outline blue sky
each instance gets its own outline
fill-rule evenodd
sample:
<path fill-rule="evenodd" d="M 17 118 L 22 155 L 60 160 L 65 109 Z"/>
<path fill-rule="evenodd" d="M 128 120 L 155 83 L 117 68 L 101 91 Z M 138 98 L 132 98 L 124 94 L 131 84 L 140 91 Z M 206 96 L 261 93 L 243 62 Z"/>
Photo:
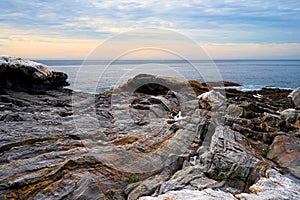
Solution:
<path fill-rule="evenodd" d="M 187 35 L 199 44 L 236 45 L 250 44 L 261 45 L 286 45 L 290 44 L 294 46 L 300 44 L 300 0 L 223 0 L 195 0 L 191 1 L 167 0 L 142 1 L 134 0 L 107 0 L 103 1 L 89 0 L 33 0 L 29 1 L 15 0 L 0 0 L 0 7 L 0 40 L 0 50 L 6 53 L 9 47 L 16 48 L 23 42 L 33 42 L 41 44 L 57 42 L 64 43 L 67 39 L 73 43 L 77 41 L 81 44 L 88 41 L 97 40 L 101 41 L 120 33 L 137 28 L 145 28 L 150 27 L 171 29 Z M 297 57 L 300 52 L 295 52 L 289 57 Z"/>

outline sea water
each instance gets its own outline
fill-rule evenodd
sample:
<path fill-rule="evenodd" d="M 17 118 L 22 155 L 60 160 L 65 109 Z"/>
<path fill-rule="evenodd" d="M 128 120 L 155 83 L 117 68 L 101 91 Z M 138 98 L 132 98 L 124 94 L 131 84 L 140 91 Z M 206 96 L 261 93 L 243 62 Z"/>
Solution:
<path fill-rule="evenodd" d="M 153 74 L 176 77 L 201 81 L 215 81 L 222 80 L 235 82 L 243 85 L 235 88 L 243 91 L 250 90 L 257 90 L 266 87 L 274 87 L 292 89 L 300 87 L 300 60 L 217 60 L 211 61 L 195 60 L 190 63 L 185 61 L 171 60 L 119 60 L 112 63 L 109 61 L 91 61 L 87 62 L 79 60 L 38 60 L 38 62 L 44 63 L 54 70 L 58 71 L 62 71 L 68 74 L 70 84 L 69 88 L 73 89 L 77 89 L 89 92 L 97 92 L 113 88 L 125 83 L 129 79 L 140 73 Z"/>

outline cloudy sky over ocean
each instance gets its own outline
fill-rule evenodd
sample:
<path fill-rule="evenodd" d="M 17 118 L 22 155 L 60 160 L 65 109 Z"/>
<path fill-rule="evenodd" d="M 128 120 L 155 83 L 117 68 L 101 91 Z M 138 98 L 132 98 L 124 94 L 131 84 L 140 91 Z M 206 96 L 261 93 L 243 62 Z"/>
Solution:
<path fill-rule="evenodd" d="M 99 44 L 104 41 L 121 33 L 139 28 L 165 28 L 185 35 L 192 39 L 205 49 L 213 58 L 300 58 L 300 0 L 226 0 L 222 1 L 218 0 L 211 1 L 205 0 L 184 1 L 180 0 L 155 0 L 151 1 L 125 0 L 102 1 L 90 0 L 33 0 L 29 1 L 17 0 L 0 0 L 0 53 L 16 55 L 34 58 L 83 58 Z"/>

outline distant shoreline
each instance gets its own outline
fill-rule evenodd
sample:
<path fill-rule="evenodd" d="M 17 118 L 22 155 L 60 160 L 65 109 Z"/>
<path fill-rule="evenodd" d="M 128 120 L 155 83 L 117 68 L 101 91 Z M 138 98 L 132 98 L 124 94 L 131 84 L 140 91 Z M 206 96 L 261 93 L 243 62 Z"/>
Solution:
<path fill-rule="evenodd" d="M 201 62 L 216 62 L 214 63 L 223 62 L 231 62 L 238 61 L 236 62 L 245 61 L 299 61 L 300 63 L 300 59 L 222 59 L 202 60 L 186 60 L 188 61 L 173 59 L 152 59 L 148 60 L 140 59 L 127 59 L 119 60 L 115 61 L 107 59 L 97 59 L 93 60 L 77 59 L 32 59 L 33 61 L 45 64 L 50 66 L 53 65 L 67 65 L 71 64 L 76 65 L 80 65 L 84 63 L 92 65 L 103 64 L 133 64 L 137 62 L 141 63 L 141 64 L 162 63 L 166 63 L 170 64 L 174 63 Z"/>

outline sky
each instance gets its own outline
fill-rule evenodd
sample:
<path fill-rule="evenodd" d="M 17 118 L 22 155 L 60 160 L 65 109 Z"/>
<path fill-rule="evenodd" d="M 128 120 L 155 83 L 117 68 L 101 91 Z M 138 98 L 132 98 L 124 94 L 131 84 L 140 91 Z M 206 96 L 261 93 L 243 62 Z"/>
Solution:
<path fill-rule="evenodd" d="M 139 29 L 154 28 L 171 30 L 176 34 L 182 34 L 202 47 L 212 59 L 241 59 L 245 58 L 256 59 L 264 58 L 269 59 L 275 58 L 300 59 L 300 0 L 188 0 L 89 0 L 0 0 L 0 54 L 19 56 L 36 59 L 81 59 L 86 57 L 104 42 L 108 41 L 121 34 Z M 125 43 L 121 41 L 99 57 L 108 58 L 116 56 L 112 51 L 130 40 L 123 36 Z M 166 43 L 173 43 L 171 39 L 160 39 Z M 132 58 L 139 58 L 146 55 L 132 55 Z M 154 58 L 159 58 L 158 54 L 150 55 Z"/>

